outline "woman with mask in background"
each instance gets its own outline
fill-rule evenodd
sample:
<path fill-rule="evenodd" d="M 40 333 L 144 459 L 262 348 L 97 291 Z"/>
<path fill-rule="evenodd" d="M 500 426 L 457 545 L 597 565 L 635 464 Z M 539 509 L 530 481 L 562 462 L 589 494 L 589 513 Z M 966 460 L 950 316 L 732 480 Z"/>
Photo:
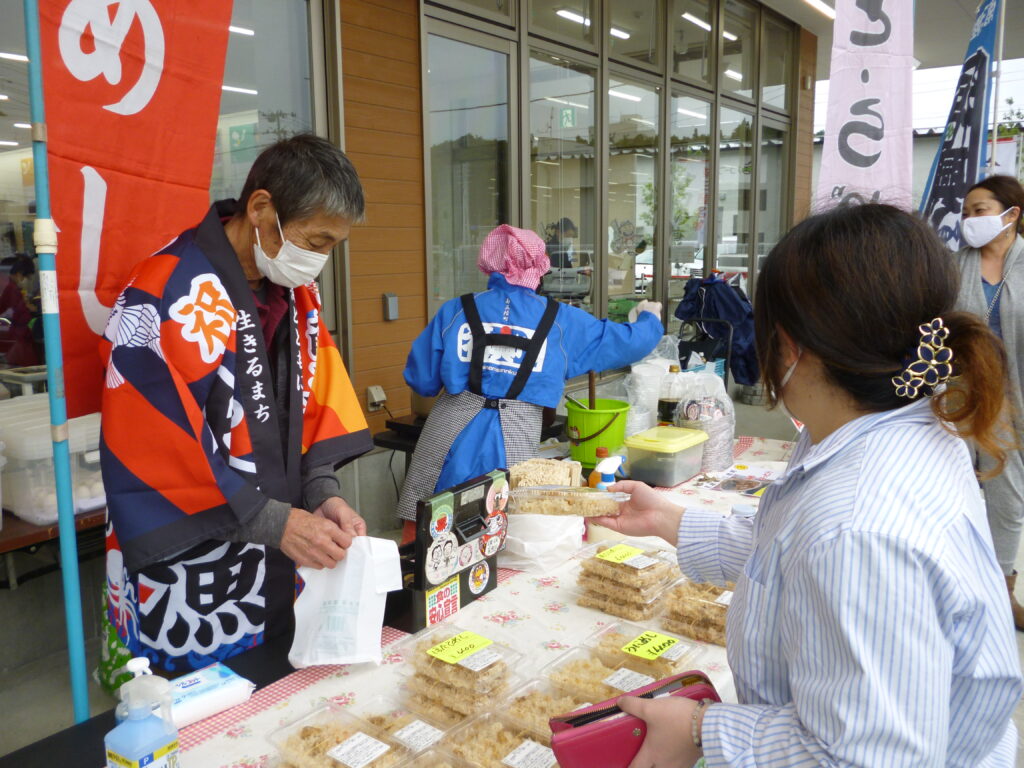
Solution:
<path fill-rule="evenodd" d="M 1009 390 L 1007 394 L 1013 426 L 1011 440 L 1019 441 L 1022 435 L 1024 363 L 1024 251 L 1022 212 L 1024 205 L 1024 189 L 1016 179 L 1005 175 L 990 176 L 969 189 L 963 207 L 962 236 L 966 245 L 956 256 L 961 274 L 959 308 L 981 316 L 995 334 L 1003 340 L 1009 360 Z M 997 558 L 1005 576 L 1016 628 L 1024 632 L 1024 608 L 1013 594 L 1018 573 L 1014 569 L 1024 521 L 1024 460 L 1019 449 L 1009 453 L 1004 471 L 983 483 L 988 518 Z M 975 458 L 982 473 L 991 469 L 991 461 L 978 452 Z"/>

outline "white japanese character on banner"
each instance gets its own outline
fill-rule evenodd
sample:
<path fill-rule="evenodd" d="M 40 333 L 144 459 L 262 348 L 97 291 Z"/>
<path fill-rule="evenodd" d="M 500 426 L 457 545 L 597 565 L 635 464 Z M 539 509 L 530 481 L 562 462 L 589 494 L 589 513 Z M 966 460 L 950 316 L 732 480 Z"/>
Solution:
<path fill-rule="evenodd" d="M 263 382 L 258 381 L 253 384 L 252 391 L 252 399 L 255 401 L 266 399 L 266 395 L 263 390 L 264 388 Z"/>
<path fill-rule="evenodd" d="M 255 412 L 256 417 L 261 423 L 265 423 L 269 419 L 270 415 L 270 411 L 269 407 L 265 404 L 260 404 L 257 408 Z"/>
<path fill-rule="evenodd" d="M 122 75 L 121 49 L 130 30 L 137 18 L 143 34 L 145 62 L 136 81 L 117 103 L 106 105 L 104 109 L 125 116 L 139 113 L 149 104 L 161 80 L 164 65 L 165 39 L 160 17 L 149 0 L 121 0 L 117 3 L 106 0 L 71 0 L 65 8 L 58 35 L 60 55 L 69 72 L 78 80 L 88 82 L 102 75 L 110 85 L 119 85 Z M 92 41 L 88 51 L 82 47 L 87 30 L 91 33 Z M 112 20 L 110 16 L 111 6 L 116 6 Z"/>
<path fill-rule="evenodd" d="M 255 328 L 255 324 L 250 313 L 244 310 L 239 309 L 237 317 L 237 330 L 242 331 Z"/>
<path fill-rule="evenodd" d="M 181 333 L 185 340 L 198 344 L 202 359 L 207 363 L 215 362 L 225 351 L 236 317 L 235 311 L 219 278 L 213 272 L 196 276 L 192 279 L 189 293 L 173 303 L 169 310 L 170 317 L 182 325 Z"/>
<path fill-rule="evenodd" d="M 243 342 L 242 344 L 244 353 L 252 355 L 256 353 L 256 347 L 257 343 L 255 335 L 250 333 L 243 334 Z"/>
<path fill-rule="evenodd" d="M 246 374 L 256 377 L 261 375 L 263 370 L 262 366 L 259 362 L 257 357 L 252 357 L 247 362 Z"/>

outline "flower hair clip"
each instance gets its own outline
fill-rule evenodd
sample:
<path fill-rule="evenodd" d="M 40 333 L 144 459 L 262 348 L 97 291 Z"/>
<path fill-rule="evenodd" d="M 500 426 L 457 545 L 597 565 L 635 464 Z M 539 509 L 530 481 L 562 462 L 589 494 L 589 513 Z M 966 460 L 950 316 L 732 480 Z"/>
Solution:
<path fill-rule="evenodd" d="M 952 365 L 953 351 L 944 344 L 949 335 L 949 329 L 945 327 L 941 316 L 919 326 L 920 340 L 914 352 L 908 357 L 902 372 L 891 379 L 898 397 L 914 399 L 921 395 L 930 396 L 938 385 L 945 382 L 951 377 L 953 370 Z"/>

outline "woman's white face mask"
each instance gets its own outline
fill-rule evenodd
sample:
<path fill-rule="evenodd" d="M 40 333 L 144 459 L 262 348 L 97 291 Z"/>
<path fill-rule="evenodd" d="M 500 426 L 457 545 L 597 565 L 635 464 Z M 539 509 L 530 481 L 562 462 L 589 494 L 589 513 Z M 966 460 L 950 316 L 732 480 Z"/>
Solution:
<path fill-rule="evenodd" d="M 270 258 L 262 248 L 258 227 L 255 228 L 256 242 L 253 247 L 257 270 L 274 284 L 293 289 L 311 282 L 321 273 L 329 254 L 301 248 L 285 238 L 279 218 L 275 213 L 277 226 L 283 243 L 275 258 Z"/>
<path fill-rule="evenodd" d="M 993 241 L 996 237 L 1013 224 L 1013 221 L 1004 223 L 1002 217 L 1016 208 L 1011 207 L 999 214 L 970 217 L 963 219 L 961 228 L 964 241 L 973 248 L 981 248 Z"/>
<path fill-rule="evenodd" d="M 780 408 L 788 418 L 793 418 L 792 414 L 785 405 L 784 396 L 784 388 L 791 378 L 800 360 L 802 353 L 802 347 L 798 347 L 796 359 L 793 362 L 787 369 L 779 385 L 778 392 L 778 403 Z"/>

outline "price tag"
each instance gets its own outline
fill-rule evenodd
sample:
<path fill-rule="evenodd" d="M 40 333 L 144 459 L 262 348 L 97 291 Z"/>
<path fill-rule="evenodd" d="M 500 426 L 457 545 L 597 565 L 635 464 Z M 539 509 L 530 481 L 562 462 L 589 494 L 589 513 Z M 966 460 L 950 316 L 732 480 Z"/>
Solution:
<path fill-rule="evenodd" d="M 481 650 L 492 644 L 491 640 L 472 632 L 466 631 L 458 634 L 453 637 L 438 644 L 428 650 L 428 654 L 444 662 L 451 664 L 459 663 Z"/>
<path fill-rule="evenodd" d="M 623 564 L 636 569 L 641 570 L 650 567 L 659 563 L 659 561 L 655 559 L 642 554 L 639 555 L 624 561 Z"/>
<path fill-rule="evenodd" d="M 433 745 L 443 736 L 443 732 L 420 720 L 414 720 L 393 733 L 394 738 L 407 747 L 414 751 L 420 751 Z"/>
<path fill-rule="evenodd" d="M 648 660 L 654 660 L 660 658 L 665 658 L 669 660 L 678 660 L 687 650 L 687 645 L 677 638 L 652 631 L 646 631 L 632 640 L 620 649 L 624 652 Z"/>
<path fill-rule="evenodd" d="M 458 664 L 473 671 L 478 672 L 482 670 L 501 659 L 501 655 L 492 649 L 483 649 L 459 661 Z"/>
<path fill-rule="evenodd" d="M 630 559 L 643 554 L 643 550 L 624 544 L 619 544 L 606 549 L 596 554 L 599 559 L 614 563 L 622 563 Z"/>
<path fill-rule="evenodd" d="M 726 606 L 730 606 L 733 596 L 733 591 L 729 591 L 725 591 L 715 599 L 715 603 Z"/>
<path fill-rule="evenodd" d="M 604 683 L 621 691 L 628 692 L 645 686 L 655 682 L 655 678 L 650 676 L 635 672 L 625 668 L 621 668 L 603 680 Z"/>
<path fill-rule="evenodd" d="M 551 768 L 557 764 L 553 751 L 549 748 L 527 738 L 502 760 L 502 764 L 511 768 Z"/>
<path fill-rule="evenodd" d="M 349 768 L 365 768 L 390 749 L 388 745 L 362 732 L 358 732 L 330 750 L 325 754 Z"/>

